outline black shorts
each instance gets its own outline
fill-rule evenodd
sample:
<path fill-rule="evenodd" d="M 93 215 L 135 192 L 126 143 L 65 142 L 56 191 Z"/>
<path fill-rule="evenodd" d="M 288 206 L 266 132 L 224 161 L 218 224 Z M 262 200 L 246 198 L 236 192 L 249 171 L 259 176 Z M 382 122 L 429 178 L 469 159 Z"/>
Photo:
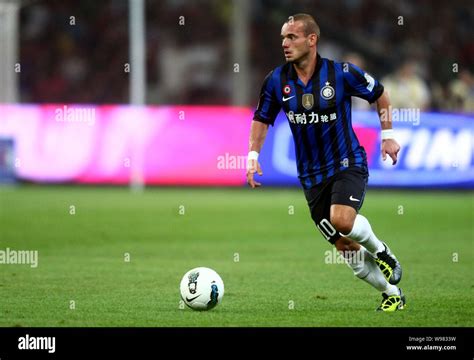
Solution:
<path fill-rule="evenodd" d="M 330 243 L 334 244 L 341 236 L 338 231 L 334 228 L 330 222 L 330 208 L 332 204 L 337 204 L 351 206 L 358 212 L 362 206 L 364 200 L 368 178 L 368 172 L 366 168 L 361 168 L 353 166 L 336 174 L 323 183 L 319 184 L 312 188 L 304 191 L 305 195 L 311 214 L 311 216 L 317 227 L 322 234 Z"/>

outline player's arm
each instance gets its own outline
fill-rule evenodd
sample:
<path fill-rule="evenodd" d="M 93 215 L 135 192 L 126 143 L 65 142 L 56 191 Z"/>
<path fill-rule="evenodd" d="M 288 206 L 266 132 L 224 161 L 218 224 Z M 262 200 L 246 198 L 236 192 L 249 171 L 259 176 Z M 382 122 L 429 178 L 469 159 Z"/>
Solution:
<path fill-rule="evenodd" d="M 249 152 L 247 162 L 247 183 L 253 188 L 261 186 L 261 183 L 254 180 L 254 174 L 257 173 L 261 175 L 263 174 L 259 163 L 258 162 L 258 156 L 263 146 L 269 126 L 274 124 L 277 115 L 281 108 L 275 94 L 275 86 L 272 80 L 273 71 L 266 76 L 261 89 L 259 101 L 251 125 L 249 141 Z"/>
<path fill-rule="evenodd" d="M 261 186 L 261 183 L 257 182 L 254 178 L 254 174 L 257 173 L 260 175 L 263 175 L 260 165 L 258 161 L 258 156 L 263 146 L 267 133 L 269 126 L 270 125 L 259 121 L 253 120 L 251 124 L 250 134 L 249 141 L 249 152 L 247 164 L 247 183 L 253 188 Z"/>
<path fill-rule="evenodd" d="M 392 160 L 392 165 L 395 165 L 397 162 L 397 155 L 400 150 L 400 146 L 394 138 L 392 124 L 392 116 L 391 111 L 390 100 L 388 94 L 385 89 L 381 96 L 376 100 L 377 110 L 381 124 L 382 140 L 381 149 L 382 157 L 385 162 L 388 154 Z"/>
<path fill-rule="evenodd" d="M 370 103 L 376 103 L 382 129 L 382 140 L 381 151 L 383 160 L 386 160 L 387 153 L 391 157 L 394 165 L 397 163 L 397 155 L 400 149 L 399 145 L 395 140 L 393 134 L 390 100 L 387 92 L 379 81 L 355 65 L 350 63 L 343 63 L 343 72 L 345 84 L 345 92 L 351 96 L 356 96 L 366 100 Z"/>

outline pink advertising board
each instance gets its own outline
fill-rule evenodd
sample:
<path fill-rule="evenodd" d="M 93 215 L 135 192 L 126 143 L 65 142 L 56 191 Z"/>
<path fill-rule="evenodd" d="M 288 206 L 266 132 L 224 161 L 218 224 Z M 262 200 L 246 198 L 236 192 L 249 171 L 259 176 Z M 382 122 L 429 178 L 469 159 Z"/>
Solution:
<path fill-rule="evenodd" d="M 128 184 L 132 178 L 143 179 L 147 184 L 226 185 L 242 185 L 245 174 L 244 169 L 222 168 L 218 163 L 228 154 L 247 155 L 247 141 L 252 112 L 249 108 L 168 106 L 153 107 L 58 105 L 39 105 L 0 105 L 0 138 L 13 138 L 15 146 L 15 164 L 17 176 L 24 180 L 40 182 L 62 182 Z"/>

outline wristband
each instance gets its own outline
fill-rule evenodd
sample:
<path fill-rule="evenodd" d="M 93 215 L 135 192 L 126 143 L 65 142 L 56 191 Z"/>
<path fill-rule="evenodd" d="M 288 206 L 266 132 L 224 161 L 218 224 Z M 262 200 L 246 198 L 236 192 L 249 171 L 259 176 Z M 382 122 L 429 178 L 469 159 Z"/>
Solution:
<path fill-rule="evenodd" d="M 393 129 L 386 129 L 381 131 L 381 136 L 382 140 L 390 139 L 394 139 L 394 133 Z"/>
<path fill-rule="evenodd" d="M 255 151 L 251 151 L 248 153 L 247 162 L 247 169 L 253 168 L 252 167 L 252 160 L 258 161 L 258 159 L 259 153 Z"/>
<path fill-rule="evenodd" d="M 248 160 L 258 160 L 259 154 L 257 151 L 250 151 L 248 154 Z"/>

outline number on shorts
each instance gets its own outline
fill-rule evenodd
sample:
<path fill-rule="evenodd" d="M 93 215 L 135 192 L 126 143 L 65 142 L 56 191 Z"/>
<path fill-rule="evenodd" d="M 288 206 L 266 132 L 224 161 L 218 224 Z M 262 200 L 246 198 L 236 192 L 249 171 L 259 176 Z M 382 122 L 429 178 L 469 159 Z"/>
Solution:
<path fill-rule="evenodd" d="M 322 219 L 318 225 L 317 223 L 317 227 L 323 236 L 329 241 L 331 237 L 335 235 L 336 234 L 336 230 L 332 225 L 327 219 Z"/>

